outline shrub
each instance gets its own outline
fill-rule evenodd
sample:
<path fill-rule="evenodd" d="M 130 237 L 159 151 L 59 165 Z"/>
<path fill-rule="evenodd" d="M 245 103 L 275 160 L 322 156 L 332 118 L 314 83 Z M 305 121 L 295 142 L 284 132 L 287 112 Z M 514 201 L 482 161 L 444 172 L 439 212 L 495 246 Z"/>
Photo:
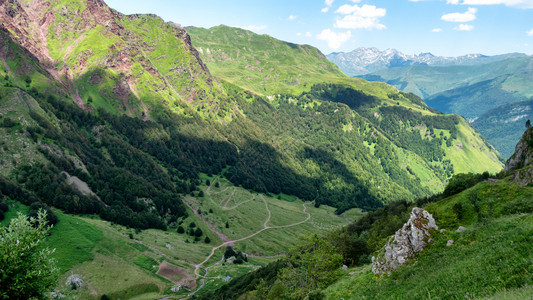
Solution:
<path fill-rule="evenodd" d="M 184 228 L 180 225 L 179 227 L 178 225 L 177 232 L 180 234 L 186 233 L 185 232 Z"/>
<path fill-rule="evenodd" d="M 50 225 L 54 225 L 58 222 L 58 218 L 57 217 L 50 208 L 49 206 L 41 202 L 35 202 L 30 205 L 29 209 L 28 216 L 36 218 L 38 214 L 38 211 L 42 209 L 42 210 L 46 212 L 46 219 L 48 224 Z"/>
<path fill-rule="evenodd" d="M 198 237 L 202 236 L 203 234 L 202 230 L 199 228 L 197 228 L 194 233 L 195 236 Z"/>
<path fill-rule="evenodd" d="M 37 213 L 37 218 L 29 218 L 19 213 L 17 218 L 13 219 L 8 227 L 0 227 L 0 269 L 3 273 L 0 277 L 0 298 L 5 299 L 17 299 L 44 298 L 45 293 L 49 287 L 56 283 L 57 271 L 54 260 L 50 257 L 53 252 L 47 248 L 43 249 L 41 246 L 44 239 L 48 234 L 49 228 L 46 223 L 46 214 L 42 209 Z"/>

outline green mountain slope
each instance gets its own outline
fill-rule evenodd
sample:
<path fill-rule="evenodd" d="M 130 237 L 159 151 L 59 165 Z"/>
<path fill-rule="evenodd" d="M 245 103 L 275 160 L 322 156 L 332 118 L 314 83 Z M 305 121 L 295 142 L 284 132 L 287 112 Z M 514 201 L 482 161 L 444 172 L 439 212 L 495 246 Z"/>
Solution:
<path fill-rule="evenodd" d="M 364 215 L 357 221 L 339 230 L 335 230 L 314 244 L 315 248 L 302 244 L 292 250 L 286 258 L 246 275 L 211 293 L 200 295 L 198 299 L 223 298 L 270 299 L 282 298 L 292 295 L 299 299 L 314 297 L 333 299 L 445 298 L 471 297 L 477 299 L 520 299 L 531 296 L 533 283 L 532 254 L 529 247 L 533 241 L 533 197 L 531 160 L 533 133 L 533 127 L 525 132 L 515 154 L 507 163 L 505 173 L 501 173 L 499 179 L 489 178 L 488 174 L 464 174 L 453 178 L 443 194 L 419 200 L 415 203 L 397 202 Z M 390 274 L 374 275 L 371 270 L 370 257 L 383 247 L 392 235 L 405 224 L 413 207 L 422 207 L 433 215 L 440 230 L 433 230 L 427 247 Z M 311 279 L 293 281 L 285 276 L 299 271 L 304 274 L 306 270 L 313 270 Z M 342 268 L 340 261 L 332 268 L 324 264 L 338 254 L 342 254 L 342 262 L 352 268 Z M 334 252 L 327 253 L 320 249 L 320 245 L 328 245 Z M 456 230 L 462 225 L 465 230 Z"/>
<path fill-rule="evenodd" d="M 365 298 L 378 299 L 394 297 L 412 297 L 416 298 L 433 297 L 445 298 L 472 297 L 483 299 L 520 299 L 532 296 L 533 272 L 531 265 L 533 257 L 529 249 L 532 242 L 533 226 L 533 193 L 531 171 L 531 148 L 533 137 L 533 129 L 528 129 L 523 135 L 512 158 L 506 164 L 507 175 L 511 175 L 504 179 L 483 181 L 472 187 L 467 189 L 465 178 L 454 181 L 454 185 L 447 188 L 448 191 L 456 190 L 461 192 L 434 203 L 427 204 L 425 208 L 433 214 L 441 231 L 433 233 L 434 242 L 425 250 L 417 254 L 414 259 L 391 274 L 377 277 L 367 269 L 359 270 L 352 276 L 346 276 L 324 291 L 326 298 L 336 299 L 342 297 L 346 299 Z M 466 226 L 466 231 L 461 232 L 454 230 L 459 226 Z"/>
<path fill-rule="evenodd" d="M 45 117 L 55 128 L 39 124 L 34 140 L 66 147 L 73 158 L 91 166 L 94 154 L 103 158 L 88 174 L 87 182 L 99 197 L 106 188 L 95 186 L 90 179 L 105 165 L 112 166 L 117 157 L 110 155 L 91 139 L 100 126 L 113 125 L 110 135 L 123 140 L 123 147 L 140 150 L 137 154 L 148 153 L 147 163 L 161 165 L 160 176 L 166 176 L 179 185 L 175 192 L 188 193 L 196 187 L 198 171 L 216 173 L 229 164 L 230 181 L 256 191 L 293 194 L 303 199 L 336 206 L 341 211 L 356 206 L 369 208 L 391 200 L 421 196 L 442 189 L 449 176 L 455 172 L 498 170 L 501 166 L 495 151 L 459 120 L 448 123 L 455 118 L 435 115 L 420 101 L 389 86 L 346 77 L 314 47 L 293 45 L 228 27 L 220 27 L 215 37 L 240 35 L 250 57 L 275 65 L 278 75 L 300 73 L 306 82 L 293 86 L 313 93 L 261 98 L 213 78 L 183 29 L 150 15 L 125 16 L 111 10 L 100 1 L 57 1 L 39 7 L 25 1 L 16 3 L 15 18 L 2 15 L 6 32 L 5 43 L 14 45 L 16 54 L 36 50 L 32 68 L 5 68 L 5 83 L 29 91 L 46 111 Z M 399 106 L 401 110 L 412 109 L 421 118 L 411 125 L 401 121 L 392 106 Z M 85 111 L 102 109 L 111 114 L 92 115 L 61 103 L 69 98 Z M 52 101 L 46 84 L 40 84 L 39 76 L 58 88 L 53 94 L 59 102 Z M 312 89 L 314 82 L 332 82 L 338 85 Z M 238 81 L 243 87 L 253 88 L 256 79 Z M 234 63 L 223 69 L 241 71 L 240 59 Z M 57 130 L 64 140 L 46 136 L 48 130 Z M 74 145 L 82 142 L 92 152 L 89 156 Z M 127 115 L 153 121 L 144 123 L 120 116 Z M 276 46 L 282 47 L 270 55 L 264 51 Z M 114 212 L 106 217 L 116 220 L 121 214 Z M 139 210 L 130 200 L 124 200 L 128 207 Z M 36 28 L 32 26 L 37 21 L 49 26 Z M 444 131 L 437 138 L 431 128 Z M 9 64 L 13 56 L 6 55 L 2 57 Z M 211 64 L 217 77 L 221 69 Z M 268 45 L 252 43 L 249 39 L 255 39 Z M 126 158 L 122 167 L 132 167 Z M 272 80 L 273 87 L 283 80 Z M 462 140 L 469 136 L 476 141 Z M 25 21 L 29 26 L 17 26 Z"/>
<path fill-rule="evenodd" d="M 191 36 L 193 45 L 199 52 L 202 59 L 215 75 L 243 88 L 264 95 L 270 95 L 282 93 L 297 94 L 308 89 L 314 84 L 345 76 L 334 64 L 330 63 L 318 49 L 307 45 L 298 45 L 278 40 L 267 35 L 258 35 L 250 31 L 222 25 L 208 29 L 192 27 L 185 28 Z"/>
<path fill-rule="evenodd" d="M 325 89 L 321 99 L 344 103 L 373 125 L 385 131 L 386 137 L 394 143 L 396 147 L 407 149 L 416 153 L 414 157 L 409 151 L 399 154 L 400 160 L 413 165 L 410 169 L 419 171 L 417 176 L 434 172 L 428 170 L 428 165 L 420 166 L 421 161 L 419 156 L 423 156 L 422 160 L 430 159 L 427 150 L 424 154 L 414 144 L 419 143 L 410 138 L 418 139 L 411 133 L 417 130 L 422 138 L 432 126 L 428 123 L 437 124 L 437 128 L 445 128 L 446 119 L 451 121 L 450 117 L 439 116 L 433 112 L 419 99 L 406 94 L 399 93 L 396 89 L 384 84 L 351 78 L 338 73 L 336 68 L 320 54 L 311 65 L 298 63 L 308 57 L 308 46 L 290 47 L 286 43 L 264 35 L 258 35 L 246 30 L 224 26 L 220 26 L 209 29 L 195 28 L 186 28 L 192 37 L 193 44 L 199 51 L 214 75 L 256 92 L 267 94 L 284 93 L 299 91 L 305 94 L 316 89 L 315 82 L 337 84 L 342 85 L 329 91 Z M 484 149 L 492 149 L 483 140 L 476 141 L 475 133 L 470 132 L 469 125 L 458 119 L 456 125 L 462 122 L 462 137 L 471 136 L 474 140 L 458 141 L 457 145 L 468 147 L 472 144 L 478 144 L 470 150 L 463 151 L 451 146 L 456 144 L 448 142 L 442 150 L 450 157 L 456 173 L 478 171 L 473 169 L 479 163 L 486 164 Z M 273 86 L 264 84 L 261 71 L 235 78 L 235 74 L 243 74 L 249 71 L 244 67 L 253 60 L 248 54 L 241 55 L 242 49 L 247 49 L 245 53 L 259 53 L 253 57 L 257 65 L 268 65 L 272 71 L 281 76 L 292 76 L 290 72 L 296 66 L 302 78 L 311 78 L 311 81 L 302 80 L 297 86 L 288 86 L 282 81 Z M 424 116 L 423 124 L 408 124 L 401 119 L 413 117 L 411 113 L 401 116 L 405 109 L 416 111 Z M 279 49 L 285 49 L 287 58 L 282 59 L 276 54 Z M 425 177 L 422 181 L 434 183 L 434 178 Z M 342 93 L 345 88 L 354 89 L 352 93 Z M 351 101 L 353 94 L 360 95 Z M 444 139 L 446 131 L 439 137 Z M 276 96 L 269 96 L 272 102 Z M 456 139 L 457 135 L 453 134 L 451 139 Z M 372 101 L 364 100 L 372 97 Z M 493 163 L 488 164 L 498 168 Z M 388 116 L 381 117 L 382 113 Z M 401 146 L 403 138 L 405 143 Z"/>
<path fill-rule="evenodd" d="M 500 62 L 476 66 L 435 67 L 423 66 L 415 66 L 403 68 L 394 68 L 365 76 L 366 79 L 385 81 L 399 88 L 425 97 L 425 102 L 430 106 L 445 113 L 457 113 L 468 119 L 496 148 L 505 157 L 509 157 L 512 153 L 512 145 L 518 141 L 523 127 L 515 125 L 517 120 L 505 123 L 495 121 L 494 115 L 512 114 L 511 103 L 530 99 L 533 95 L 532 74 L 533 58 L 529 57 L 507 59 Z M 474 122 L 478 118 L 483 118 L 478 122 Z M 487 118 L 491 118 L 491 122 L 487 122 Z"/>
<path fill-rule="evenodd" d="M 294 60 L 285 59 L 278 53 L 273 63 L 288 83 L 277 93 L 273 93 L 281 81 L 274 81 L 265 92 L 251 76 L 234 83 L 204 63 L 184 29 L 152 15 L 125 16 L 109 8 L 100 0 L 54 0 L 49 2 L 15 1 L 0 3 L 0 173 L 1 198 L 29 205 L 40 202 L 69 214 L 93 216 L 59 218 L 69 224 L 81 220 L 95 226 L 80 225 L 79 233 L 88 238 L 70 243 L 56 235 L 56 243 L 83 257 L 61 262 L 63 270 L 83 271 L 101 289 L 94 291 L 100 296 L 108 291 L 117 292 L 116 297 L 130 297 L 127 283 L 111 287 L 97 276 L 117 262 L 127 261 L 109 275 L 121 278 L 130 271 L 138 275 L 131 285 L 145 292 L 171 287 L 154 274 L 150 266 L 168 259 L 184 268 L 199 284 L 206 268 L 220 260 L 224 238 L 216 232 L 242 243 L 237 250 L 268 256 L 286 252 L 298 234 L 334 228 L 344 222 L 333 215 L 355 207 L 370 210 L 396 200 L 409 200 L 442 190 L 451 175 L 462 172 L 499 171 L 502 166 L 497 152 L 459 116 L 438 114 L 427 107 L 421 99 L 384 84 L 345 77 L 313 47 L 288 45 Z M 194 222 L 211 239 L 212 247 L 194 238 L 169 233 L 182 222 Z M 136 232 L 148 246 L 156 246 L 160 251 L 126 243 L 124 235 Z M 288 78 L 296 73 L 305 79 L 293 86 Z M 102 238 L 93 227 L 112 232 Z M 297 72 L 292 71 L 294 61 L 303 64 Z M 218 186 L 211 187 L 206 180 L 217 181 Z M 235 71 L 242 67 L 229 65 L 227 69 Z M 72 238 L 77 233 L 67 232 L 64 237 Z M 241 275 L 246 269 L 231 270 Z M 129 231 L 108 222 L 129 227 Z M 93 254 L 82 256 L 80 249 Z M 265 37 L 271 43 L 284 43 Z M 249 241 L 251 234 L 260 238 Z M 269 259 L 259 258 L 261 265 Z M 295 216 L 304 217 L 294 223 Z"/>

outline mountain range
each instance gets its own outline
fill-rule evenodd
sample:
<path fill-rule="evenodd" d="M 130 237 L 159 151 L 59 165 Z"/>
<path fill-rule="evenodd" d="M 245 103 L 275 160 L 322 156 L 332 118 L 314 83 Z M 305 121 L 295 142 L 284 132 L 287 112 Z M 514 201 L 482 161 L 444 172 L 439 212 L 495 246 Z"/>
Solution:
<path fill-rule="evenodd" d="M 494 144 L 503 157 L 509 157 L 512 153 L 512 145 L 516 143 L 521 134 L 525 120 L 518 120 L 510 121 L 512 131 L 502 131 L 497 123 L 493 123 L 492 129 L 489 124 L 478 127 L 475 121 L 490 110 L 505 109 L 502 105 L 528 100 L 533 96 L 532 84 L 533 80 L 533 58 L 529 56 L 510 58 L 485 64 L 438 67 L 439 66 L 412 66 L 387 69 L 361 76 L 366 79 L 389 83 L 404 91 L 411 92 L 423 97 L 428 105 L 445 113 L 457 113 L 468 119 L 484 135 Z"/>
<path fill-rule="evenodd" d="M 443 191 L 451 177 L 460 173 L 498 173 L 503 167 L 502 159 L 492 145 L 462 117 L 442 113 L 427 106 L 421 98 L 387 84 L 347 76 L 315 47 L 293 44 L 238 28 L 219 26 L 207 29 L 181 26 L 154 15 L 124 15 L 110 8 L 102 0 L 68 0 L 30 1 L 12 0 L 0 2 L 0 193 L 12 217 L 42 207 L 59 218 L 49 240 L 64 280 L 78 271 L 87 283 L 86 289 L 73 290 L 61 285 L 72 297 L 93 298 L 163 297 L 176 292 L 183 296 L 224 284 L 221 278 L 210 277 L 211 268 L 242 275 L 257 267 L 251 262 L 244 267 L 219 264 L 226 246 L 236 247 L 235 260 L 249 258 L 259 265 L 266 265 L 296 245 L 298 234 L 329 231 L 347 223 L 339 214 L 374 210 L 396 201 L 415 201 Z M 190 290 L 170 291 L 180 285 Z"/>
<path fill-rule="evenodd" d="M 405 54 L 395 49 L 388 49 L 381 51 L 376 48 L 358 48 L 350 52 L 335 52 L 327 55 L 327 58 L 338 66 L 346 74 L 350 76 L 359 76 L 375 72 L 392 68 L 422 65 L 427 66 L 466 66 L 484 64 L 504 60 L 508 58 L 523 57 L 527 55 L 520 53 L 513 53 L 500 55 L 490 56 L 479 54 L 468 54 L 463 56 L 451 57 L 436 56 L 430 53 L 423 53 L 416 55 L 411 55 Z"/>

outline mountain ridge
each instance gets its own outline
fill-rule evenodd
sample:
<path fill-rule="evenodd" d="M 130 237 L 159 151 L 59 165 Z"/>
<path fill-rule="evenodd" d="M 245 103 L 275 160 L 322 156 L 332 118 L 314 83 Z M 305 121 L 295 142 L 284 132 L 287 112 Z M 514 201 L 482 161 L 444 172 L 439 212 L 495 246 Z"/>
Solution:
<path fill-rule="evenodd" d="M 462 56 L 452 57 L 436 56 L 431 53 L 421 53 L 417 55 L 407 55 L 395 49 L 391 48 L 381 51 L 375 47 L 367 48 L 361 47 L 346 53 L 342 52 L 331 53 L 326 56 L 328 59 L 338 65 L 341 70 L 350 76 L 360 76 L 375 72 L 392 68 L 416 65 L 439 66 L 464 65 L 472 65 L 485 64 L 510 58 L 527 56 L 526 54 L 520 53 L 513 53 L 490 56 L 479 54 L 467 54 Z"/>

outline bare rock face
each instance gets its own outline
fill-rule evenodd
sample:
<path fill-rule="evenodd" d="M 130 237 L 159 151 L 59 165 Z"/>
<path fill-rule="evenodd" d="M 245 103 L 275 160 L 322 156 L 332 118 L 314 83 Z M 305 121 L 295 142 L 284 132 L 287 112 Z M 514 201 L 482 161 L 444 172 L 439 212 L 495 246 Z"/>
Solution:
<path fill-rule="evenodd" d="M 376 274 L 389 273 L 407 262 L 415 253 L 423 250 L 431 240 L 431 235 L 430 230 L 437 230 L 438 228 L 434 219 L 430 213 L 423 209 L 415 207 L 412 211 L 408 222 L 391 237 L 383 249 L 376 256 L 372 257 L 372 271 Z"/>
<path fill-rule="evenodd" d="M 528 184 L 533 183 L 533 126 L 525 131 L 521 139 L 518 143 L 515 149 L 515 152 L 507 162 L 505 166 L 505 170 L 513 175 L 513 179 L 516 183 L 524 185 Z"/>
<path fill-rule="evenodd" d="M 533 127 L 525 131 L 521 139 L 516 146 L 514 154 L 510 157 L 505 166 L 505 171 L 513 171 L 521 168 L 528 165 L 533 159 L 533 149 L 530 145 L 533 140 Z"/>

